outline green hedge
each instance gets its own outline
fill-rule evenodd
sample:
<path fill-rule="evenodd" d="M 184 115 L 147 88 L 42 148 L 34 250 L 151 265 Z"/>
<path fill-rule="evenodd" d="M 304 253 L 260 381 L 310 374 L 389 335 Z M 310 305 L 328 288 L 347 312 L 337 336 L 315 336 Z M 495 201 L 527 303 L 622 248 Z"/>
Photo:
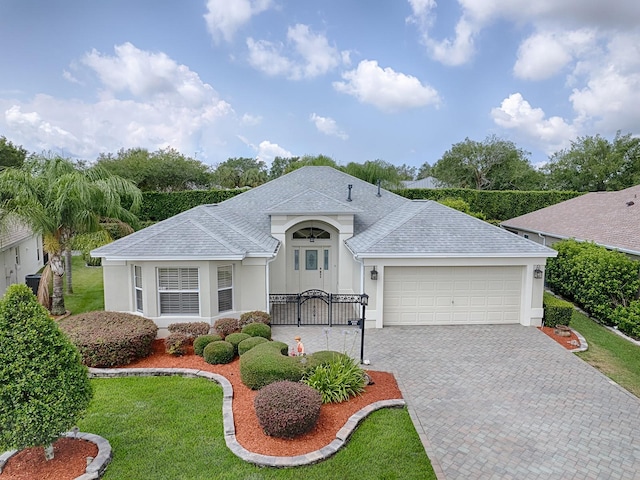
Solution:
<path fill-rule="evenodd" d="M 640 287 L 640 262 L 632 260 L 620 252 L 610 251 L 591 242 L 578 242 L 574 240 L 565 240 L 552 245 L 558 252 L 558 257 L 548 260 L 546 272 L 547 285 L 555 292 L 575 302 L 589 314 L 609 325 L 614 324 L 613 313 L 616 307 L 629 305 L 635 299 Z"/>
<path fill-rule="evenodd" d="M 547 292 L 545 292 L 543 297 L 544 311 L 543 325 L 547 327 L 555 327 L 558 325 L 564 325 L 568 326 L 571 320 L 573 310 L 573 306 L 571 303 L 556 297 Z"/>
<path fill-rule="evenodd" d="M 425 199 L 438 201 L 448 198 L 458 198 L 465 201 L 473 212 L 482 212 L 487 219 L 503 221 L 565 201 L 583 194 L 579 192 L 567 191 L 491 191 L 470 189 L 448 188 L 436 189 L 407 189 L 395 190 L 394 193 L 410 199 Z"/>
<path fill-rule="evenodd" d="M 233 190 L 196 190 L 169 192 L 143 192 L 143 198 L 141 207 L 138 217 L 141 221 L 152 221 L 157 222 L 168 218 L 199 205 L 219 203 L 241 193 L 247 189 L 235 189 Z"/>
<path fill-rule="evenodd" d="M 612 316 L 612 322 L 617 326 L 620 331 L 633 338 L 640 340 L 640 301 L 636 300 L 633 301 L 626 307 L 621 306 L 617 307 Z"/>
<path fill-rule="evenodd" d="M 573 198 L 582 194 L 581 192 L 559 191 L 489 191 L 470 189 L 444 188 L 442 189 L 405 189 L 395 190 L 394 193 L 410 199 L 427 199 L 439 201 L 448 198 L 458 198 L 467 202 L 473 212 L 481 212 L 489 219 L 503 221 L 521 215 Z M 245 189 L 235 189 L 231 190 L 195 190 L 171 192 L 143 192 L 143 199 L 141 208 L 138 218 L 143 222 L 155 222 L 163 220 L 199 205 L 219 203 L 247 190 Z"/>

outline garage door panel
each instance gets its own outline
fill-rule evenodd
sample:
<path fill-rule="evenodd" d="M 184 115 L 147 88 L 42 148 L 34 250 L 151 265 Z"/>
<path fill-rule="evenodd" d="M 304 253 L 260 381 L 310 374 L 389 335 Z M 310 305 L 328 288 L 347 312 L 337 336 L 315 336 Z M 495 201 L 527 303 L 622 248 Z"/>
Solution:
<path fill-rule="evenodd" d="M 522 267 L 386 267 L 384 274 L 385 281 L 384 318 L 384 325 L 446 324 L 519 323 Z"/>

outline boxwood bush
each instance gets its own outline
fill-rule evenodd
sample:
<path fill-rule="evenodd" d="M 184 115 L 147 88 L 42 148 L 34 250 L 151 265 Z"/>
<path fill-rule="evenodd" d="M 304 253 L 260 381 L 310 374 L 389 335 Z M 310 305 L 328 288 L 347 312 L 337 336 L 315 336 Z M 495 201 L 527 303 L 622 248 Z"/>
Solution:
<path fill-rule="evenodd" d="M 152 343 L 157 334 L 157 327 L 153 321 L 147 318 L 127 313 L 106 311 L 95 311 L 75 315 L 62 319 L 59 323 L 59 327 L 79 350 L 85 365 L 92 367 L 109 367 L 127 364 L 136 359 L 148 356 L 152 351 Z"/>
<path fill-rule="evenodd" d="M 0 304 L 0 451 L 46 445 L 50 444 L 64 432 L 72 428 L 88 406 L 93 393 L 86 369 L 81 363 L 81 358 L 77 350 L 60 330 L 48 313 L 37 301 L 30 289 L 24 283 L 9 286 Z"/>
<path fill-rule="evenodd" d="M 279 381 L 266 386 L 257 393 L 254 402 L 255 411 L 259 422 L 265 434 L 276 437 L 287 438 L 294 438 L 310 431 L 315 427 L 319 418 L 322 402 L 321 395 L 315 390 L 299 382 Z"/>
<path fill-rule="evenodd" d="M 270 326 L 271 321 L 271 317 L 269 313 L 262 311 L 257 310 L 244 313 L 240 316 L 239 323 L 239 327 L 242 328 L 246 325 L 253 323 L 263 323 Z"/>
<path fill-rule="evenodd" d="M 224 337 L 239 330 L 238 319 L 229 317 L 227 318 L 220 318 L 214 322 L 214 331 L 218 334 Z"/>
<path fill-rule="evenodd" d="M 166 353 L 177 356 L 181 356 L 185 354 L 189 345 L 190 345 L 192 341 L 192 337 L 189 336 L 182 333 L 171 333 L 165 340 L 165 349 Z"/>
<path fill-rule="evenodd" d="M 571 303 L 556 297 L 545 291 L 543 299 L 544 309 L 543 325 L 547 327 L 555 327 L 558 325 L 562 325 L 569 326 L 573 312 L 573 306 Z"/>
<path fill-rule="evenodd" d="M 304 370 L 302 365 L 298 357 L 288 357 L 288 344 L 281 342 L 272 341 L 262 343 L 254 347 L 240 356 L 240 372 L 242 382 L 248 387 L 254 390 L 258 390 L 267 385 L 277 381 L 286 380 L 297 382 L 301 380 Z"/>
<path fill-rule="evenodd" d="M 259 337 L 250 337 L 238 343 L 238 353 L 241 357 L 245 353 L 250 350 L 257 345 L 263 343 L 268 342 L 267 338 Z"/>
<path fill-rule="evenodd" d="M 226 364 L 231 362 L 234 358 L 234 348 L 231 343 L 224 341 L 215 341 L 208 344 L 203 351 L 203 357 L 206 362 L 210 364 Z"/>
<path fill-rule="evenodd" d="M 208 334 L 211 328 L 210 324 L 206 322 L 185 322 L 181 323 L 173 323 L 168 326 L 169 333 L 179 333 L 185 335 L 189 340 L 189 344 L 192 344 L 194 339 L 199 336 Z"/>
<path fill-rule="evenodd" d="M 226 341 L 232 344 L 234 348 L 234 354 L 238 354 L 238 345 L 244 340 L 251 338 L 248 334 L 244 333 L 233 333 L 225 337 L 225 342 Z"/>
<path fill-rule="evenodd" d="M 267 339 L 271 339 L 271 326 L 261 323 L 251 323 L 244 326 L 241 331 L 246 334 L 253 337 L 259 336 Z"/>
<path fill-rule="evenodd" d="M 194 348 L 194 352 L 196 355 L 203 356 L 203 351 L 206 346 L 210 343 L 216 341 L 222 341 L 222 337 L 219 335 L 212 334 L 210 335 L 203 335 L 199 336 L 195 339 L 193 344 Z"/>

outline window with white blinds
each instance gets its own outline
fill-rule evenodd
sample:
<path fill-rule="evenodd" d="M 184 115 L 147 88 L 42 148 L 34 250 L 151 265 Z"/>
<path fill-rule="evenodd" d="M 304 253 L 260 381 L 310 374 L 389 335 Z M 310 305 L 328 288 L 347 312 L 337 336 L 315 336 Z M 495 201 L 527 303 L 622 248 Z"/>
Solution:
<path fill-rule="evenodd" d="M 161 315 L 199 314 L 199 275 L 198 268 L 158 268 L 158 275 L 159 301 Z"/>
<path fill-rule="evenodd" d="M 218 284 L 218 312 L 228 311 L 233 309 L 233 277 L 232 264 L 227 266 L 222 266 L 217 268 Z"/>
<path fill-rule="evenodd" d="M 141 266 L 136 265 L 134 268 L 134 289 L 136 309 L 139 312 L 143 313 L 142 285 L 142 271 Z"/>

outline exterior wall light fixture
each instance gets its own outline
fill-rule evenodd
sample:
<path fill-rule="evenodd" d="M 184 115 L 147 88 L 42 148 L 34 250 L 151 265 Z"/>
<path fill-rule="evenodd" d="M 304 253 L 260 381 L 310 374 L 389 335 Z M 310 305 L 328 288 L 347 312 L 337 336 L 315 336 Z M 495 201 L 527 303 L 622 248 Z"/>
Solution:
<path fill-rule="evenodd" d="M 534 271 L 534 278 L 537 279 L 542 279 L 543 277 L 543 272 L 540 265 L 536 265 Z"/>
<path fill-rule="evenodd" d="M 374 266 L 372 270 L 370 271 L 371 279 L 372 280 L 377 280 L 378 278 L 378 272 L 375 266 Z"/>

